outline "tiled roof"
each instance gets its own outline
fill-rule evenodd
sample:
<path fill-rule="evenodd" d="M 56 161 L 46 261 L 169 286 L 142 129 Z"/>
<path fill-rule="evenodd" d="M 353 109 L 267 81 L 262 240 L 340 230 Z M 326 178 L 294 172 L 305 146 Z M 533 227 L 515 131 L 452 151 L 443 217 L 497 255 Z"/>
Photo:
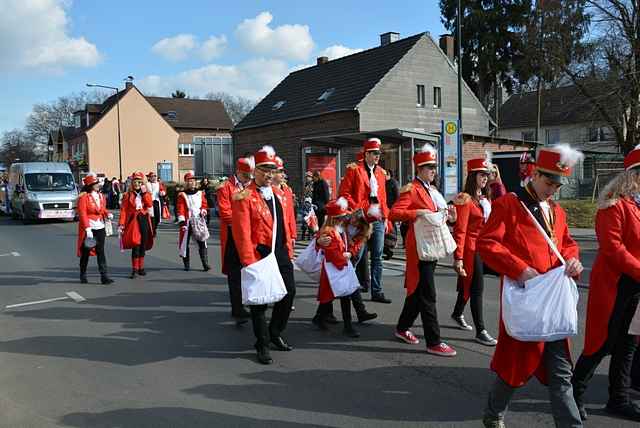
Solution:
<path fill-rule="evenodd" d="M 278 85 L 248 114 L 236 125 L 235 129 L 253 127 L 336 111 L 353 110 L 373 88 L 398 62 L 416 43 L 422 37 L 426 37 L 424 32 L 404 39 L 317 65 L 293 72 Z M 321 101 L 323 94 L 326 99 Z"/>
<path fill-rule="evenodd" d="M 234 126 L 224 107 L 223 103 L 219 101 L 180 98 L 145 97 L 148 102 L 164 117 L 167 122 L 175 128 L 189 128 L 229 130 Z"/>

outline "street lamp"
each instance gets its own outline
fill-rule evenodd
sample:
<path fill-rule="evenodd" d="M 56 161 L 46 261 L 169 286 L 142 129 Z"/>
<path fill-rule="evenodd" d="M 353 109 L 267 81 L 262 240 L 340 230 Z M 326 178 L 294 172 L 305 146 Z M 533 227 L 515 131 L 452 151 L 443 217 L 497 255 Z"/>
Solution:
<path fill-rule="evenodd" d="M 120 125 L 119 102 L 119 88 L 115 87 L 108 86 L 96 84 L 91 84 L 87 83 L 86 86 L 89 87 L 96 87 L 115 90 L 116 92 L 116 99 L 117 121 L 118 144 L 119 166 L 119 180 L 122 184 L 122 162 L 121 139 Z"/>

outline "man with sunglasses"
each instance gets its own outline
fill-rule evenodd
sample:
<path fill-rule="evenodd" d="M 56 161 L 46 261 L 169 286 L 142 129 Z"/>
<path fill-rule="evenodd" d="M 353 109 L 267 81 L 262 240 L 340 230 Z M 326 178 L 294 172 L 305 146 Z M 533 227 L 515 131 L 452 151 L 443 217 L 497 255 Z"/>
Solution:
<path fill-rule="evenodd" d="M 384 239 L 389 211 L 386 201 L 386 173 L 378 164 L 380 159 L 382 142 L 377 138 L 370 138 L 364 142 L 364 161 L 349 166 L 339 188 L 339 195 L 347 200 L 352 210 L 362 209 L 372 226 L 372 233 L 368 243 L 371 254 L 371 285 L 372 301 L 390 304 L 391 300 L 385 297 L 382 284 L 382 257 L 384 246 Z"/>
<path fill-rule="evenodd" d="M 270 323 L 267 326 L 266 317 L 267 305 L 250 305 L 251 318 L 256 341 L 257 360 L 264 365 L 273 363 L 269 350 L 269 345 L 280 351 L 289 351 L 293 349 L 282 336 L 289 318 L 295 293 L 295 284 L 292 260 L 293 256 L 292 238 L 288 227 L 290 212 L 289 206 L 283 192 L 273 185 L 273 178 L 277 171 L 276 153 L 271 146 L 265 146 L 255 154 L 254 180 L 240 192 L 235 193 L 232 198 L 233 217 L 232 222 L 232 232 L 242 266 L 248 266 L 268 256 L 272 250 L 272 245 L 274 210 L 277 221 L 274 253 L 287 293 L 284 298 L 274 304 Z"/>
<path fill-rule="evenodd" d="M 584 155 L 566 145 L 544 148 L 539 151 L 533 176 L 518 195 L 510 193 L 494 201 L 490 217 L 478 237 L 477 248 L 483 261 L 496 272 L 519 282 L 526 286 L 525 282 L 560 266 L 561 262 L 531 218 L 530 213 L 566 261 L 565 274 L 575 278 L 584 270 L 579 260 L 579 247 L 570 236 L 565 211 L 551 199 L 562 185 L 564 178 L 570 176 L 572 168 Z M 486 427 L 504 427 L 504 416 L 515 390 L 527 383 L 532 376 L 536 376 L 543 384 L 548 385 L 555 424 L 561 427 L 582 427 L 579 411 L 573 396 L 571 383 L 572 371 L 568 339 L 543 342 L 517 340 L 509 335 L 500 317 L 498 342 L 490 367 L 497 375 L 486 405 L 483 422 Z M 554 287 L 555 283 L 549 283 L 544 286 Z"/>

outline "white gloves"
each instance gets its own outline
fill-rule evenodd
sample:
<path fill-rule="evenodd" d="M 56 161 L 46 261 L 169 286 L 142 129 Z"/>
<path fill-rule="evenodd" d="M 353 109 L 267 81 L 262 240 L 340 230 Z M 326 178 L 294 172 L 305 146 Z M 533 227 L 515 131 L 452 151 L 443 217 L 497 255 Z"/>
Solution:
<path fill-rule="evenodd" d="M 86 235 L 87 238 L 92 239 L 94 238 L 92 230 L 90 227 L 85 229 Z"/>
<path fill-rule="evenodd" d="M 107 218 L 110 220 L 114 218 L 112 217 L 114 217 L 112 213 L 108 213 Z"/>
<path fill-rule="evenodd" d="M 209 212 L 205 209 L 201 209 L 201 215 L 204 217 L 206 217 L 208 213 Z"/>

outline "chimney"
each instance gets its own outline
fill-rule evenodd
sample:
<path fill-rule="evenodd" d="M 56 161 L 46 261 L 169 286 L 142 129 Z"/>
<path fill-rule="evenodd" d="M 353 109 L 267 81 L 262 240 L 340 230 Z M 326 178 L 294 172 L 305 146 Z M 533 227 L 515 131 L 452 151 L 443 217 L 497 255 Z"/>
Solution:
<path fill-rule="evenodd" d="M 327 56 L 320 56 L 322 57 L 317 57 L 317 65 L 319 65 L 326 64 L 329 60 Z"/>
<path fill-rule="evenodd" d="M 125 90 L 127 90 L 133 87 L 133 82 L 129 81 L 126 81 L 125 84 Z"/>
<path fill-rule="evenodd" d="M 440 36 L 439 41 L 439 45 L 441 49 L 446 55 L 450 61 L 454 62 L 455 54 L 454 55 L 455 49 L 455 40 L 453 35 L 449 34 L 445 34 Z"/>
<path fill-rule="evenodd" d="M 380 46 L 385 46 L 389 44 L 399 40 L 400 34 L 396 32 L 386 32 L 388 33 L 381 34 L 380 37 Z"/>

